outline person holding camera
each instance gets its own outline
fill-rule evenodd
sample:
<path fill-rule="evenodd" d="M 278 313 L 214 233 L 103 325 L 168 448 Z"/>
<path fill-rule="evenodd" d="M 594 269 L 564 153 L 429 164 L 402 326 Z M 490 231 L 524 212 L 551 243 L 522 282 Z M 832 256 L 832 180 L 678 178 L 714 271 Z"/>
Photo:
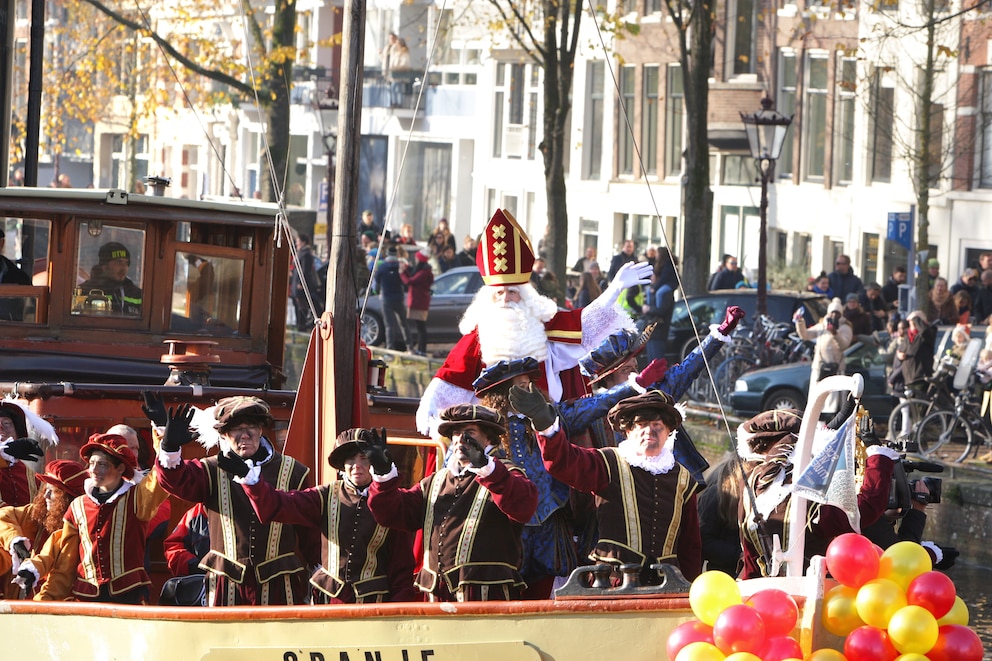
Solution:
<path fill-rule="evenodd" d="M 815 341 L 815 350 L 811 367 L 812 373 L 811 386 L 825 377 L 844 373 L 843 357 L 845 351 L 852 343 L 854 336 L 853 329 L 849 321 L 843 317 L 843 306 L 839 298 L 834 298 L 828 306 L 827 315 L 817 323 L 807 328 L 803 314 L 804 310 L 801 306 L 793 316 L 796 332 L 802 339 Z"/>
<path fill-rule="evenodd" d="M 902 489 L 909 498 L 909 507 L 898 498 L 890 499 L 890 508 L 875 522 L 862 528 L 862 534 L 874 543 L 884 549 L 900 541 L 911 541 L 922 545 L 929 553 L 935 569 L 944 570 L 953 566 L 959 553 L 955 548 L 940 545 L 928 540 L 923 540 L 923 533 L 927 520 L 926 509 L 928 504 L 940 502 L 940 480 L 936 478 L 925 478 L 909 481 L 905 477 L 905 472 L 897 469 L 893 478 L 896 493 L 900 493 L 900 474 L 904 484 Z M 928 484 L 938 487 L 932 491 Z"/>

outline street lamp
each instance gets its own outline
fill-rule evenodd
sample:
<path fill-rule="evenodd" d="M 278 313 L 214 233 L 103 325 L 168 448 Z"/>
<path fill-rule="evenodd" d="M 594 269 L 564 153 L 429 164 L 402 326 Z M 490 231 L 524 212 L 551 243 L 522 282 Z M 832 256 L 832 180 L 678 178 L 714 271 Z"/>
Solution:
<path fill-rule="evenodd" d="M 739 113 L 743 122 L 751 153 L 757 167 L 761 185 L 759 244 L 758 255 L 758 275 L 756 305 L 756 314 L 765 314 L 767 310 L 767 213 L 768 199 L 767 192 L 769 180 L 773 178 L 775 162 L 780 157 L 787 131 L 792 119 L 781 114 L 774 110 L 774 103 L 770 98 L 766 97 L 761 100 L 762 109 L 752 114 Z"/>

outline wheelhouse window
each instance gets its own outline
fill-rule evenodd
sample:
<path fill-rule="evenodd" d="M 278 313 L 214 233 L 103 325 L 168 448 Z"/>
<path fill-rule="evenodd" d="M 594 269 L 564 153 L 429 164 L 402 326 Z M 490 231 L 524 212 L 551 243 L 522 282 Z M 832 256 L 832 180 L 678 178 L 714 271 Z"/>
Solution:
<path fill-rule="evenodd" d="M 37 219 L 8 217 L 4 219 L 0 236 L 0 322 L 45 323 L 47 319 L 50 221 Z"/>
<path fill-rule="evenodd" d="M 145 230 L 109 224 L 98 220 L 88 220 L 79 222 L 76 263 L 76 285 L 71 303 L 71 315 L 100 317 L 141 318 L 143 311 L 143 295 Z"/>
<path fill-rule="evenodd" d="M 230 335 L 238 332 L 242 314 L 242 288 L 245 277 L 245 260 L 241 258 L 225 257 L 209 253 L 214 252 L 204 247 L 202 251 L 184 250 L 177 251 L 176 255 L 171 306 L 170 330 L 185 333 L 205 333 L 213 335 Z"/>

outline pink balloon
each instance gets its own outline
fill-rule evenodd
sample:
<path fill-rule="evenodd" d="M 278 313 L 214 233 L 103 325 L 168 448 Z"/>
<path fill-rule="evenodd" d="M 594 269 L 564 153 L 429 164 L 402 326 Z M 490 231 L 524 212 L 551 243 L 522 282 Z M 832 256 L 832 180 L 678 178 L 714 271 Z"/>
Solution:
<path fill-rule="evenodd" d="M 755 593 L 745 601 L 745 605 L 752 607 L 760 614 L 765 625 L 766 635 L 769 639 L 780 636 L 786 636 L 792 632 L 798 619 L 798 607 L 793 597 L 784 591 L 776 589 L 766 589 Z"/>
<path fill-rule="evenodd" d="M 984 654 L 983 644 L 977 634 L 967 626 L 959 625 L 946 625 L 940 627 L 937 642 L 934 646 L 926 655 L 931 661 L 982 661 Z"/>
<path fill-rule="evenodd" d="M 877 578 L 880 560 L 873 543 L 863 536 L 856 533 L 847 533 L 837 537 L 831 542 L 826 551 L 826 563 L 828 571 L 841 584 L 851 587 L 859 587 L 868 581 Z"/>
<path fill-rule="evenodd" d="M 674 660 L 680 650 L 687 645 L 694 642 L 705 642 L 713 645 L 713 628 L 705 623 L 695 619 L 688 622 L 678 625 L 670 634 L 666 644 L 666 650 L 670 661 Z"/>
<path fill-rule="evenodd" d="M 764 623 L 760 614 L 752 608 L 743 604 L 727 607 L 717 618 L 713 628 L 713 634 L 714 644 L 725 654 L 731 654 L 737 652 L 750 652 L 754 654 L 760 654 L 766 640 L 766 631 Z"/>
<path fill-rule="evenodd" d="M 893 661 L 898 657 L 899 653 L 889 639 L 886 631 L 866 625 L 856 629 L 846 638 L 844 646 L 844 655 L 850 661 Z"/>
<path fill-rule="evenodd" d="M 906 591 L 907 603 L 923 607 L 939 619 L 948 613 L 955 603 L 956 591 L 952 580 L 944 574 L 938 571 L 931 571 L 920 575 L 911 581 Z"/>
<path fill-rule="evenodd" d="M 804 655 L 801 646 L 796 640 L 789 636 L 776 636 L 774 637 L 769 637 L 762 652 L 758 655 L 765 661 L 785 661 L 786 659 L 795 658 L 802 659 Z"/>

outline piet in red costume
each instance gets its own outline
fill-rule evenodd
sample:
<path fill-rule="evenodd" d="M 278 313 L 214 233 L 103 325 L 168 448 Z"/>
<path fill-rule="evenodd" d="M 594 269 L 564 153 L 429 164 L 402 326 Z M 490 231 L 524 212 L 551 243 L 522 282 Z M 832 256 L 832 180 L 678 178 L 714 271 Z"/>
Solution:
<path fill-rule="evenodd" d="M 535 254 L 526 234 L 507 210 L 497 210 L 482 233 L 476 259 L 484 283 L 465 313 L 460 324 L 462 336 L 426 390 L 417 413 L 417 426 L 422 433 L 434 435 L 440 411 L 451 405 L 476 402 L 472 384 L 486 366 L 531 357 L 542 363 L 542 374 L 537 384 L 555 401 L 580 396 L 586 392 L 585 381 L 576 369 L 579 359 L 619 328 L 633 328 L 633 321 L 615 302 L 626 287 L 649 283 L 652 266 L 648 263 L 632 263 L 624 266 L 600 297 L 582 310 L 559 310 L 554 301 L 540 295 L 529 282 Z"/>

